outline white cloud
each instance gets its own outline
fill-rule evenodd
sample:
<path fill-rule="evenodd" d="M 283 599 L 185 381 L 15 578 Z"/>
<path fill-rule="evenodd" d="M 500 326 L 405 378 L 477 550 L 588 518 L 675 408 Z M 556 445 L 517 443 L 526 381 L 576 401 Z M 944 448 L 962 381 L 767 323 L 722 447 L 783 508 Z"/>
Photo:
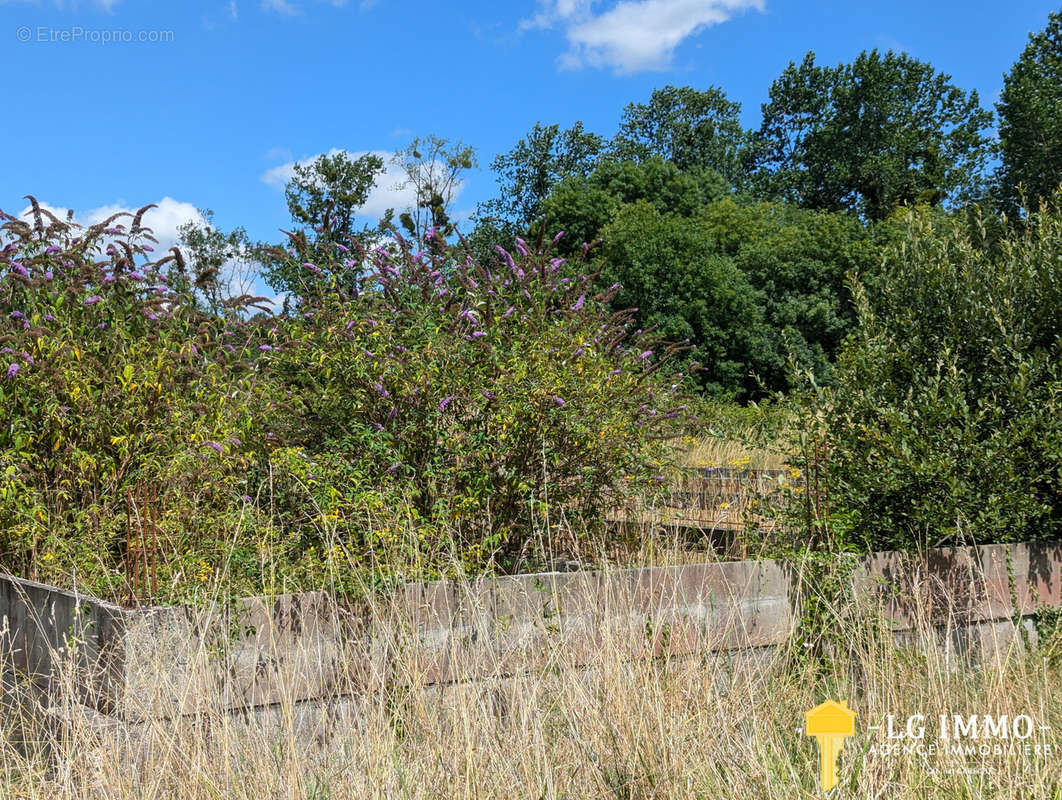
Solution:
<path fill-rule="evenodd" d="M 279 13 L 283 15 L 292 16 L 299 12 L 288 0 L 262 0 L 262 9 L 269 10 Z"/>
<path fill-rule="evenodd" d="M 238 20 L 238 9 L 236 0 L 230 0 L 228 8 L 231 19 L 234 21 Z"/>
<path fill-rule="evenodd" d="M 377 177 L 375 186 L 369 194 L 365 203 L 358 210 L 358 214 L 374 221 L 382 217 L 388 209 L 395 209 L 398 213 L 413 208 L 416 199 L 414 187 L 406 184 L 406 176 L 401 167 L 392 162 L 392 152 L 381 150 L 350 152 L 334 148 L 326 154 L 332 156 L 344 151 L 350 159 L 356 159 L 364 155 L 372 153 L 384 160 L 385 171 Z M 296 164 L 307 165 L 313 162 L 321 153 L 297 161 L 290 161 L 267 170 L 261 177 L 262 181 L 273 186 L 282 187 L 293 177 Z M 454 202 L 466 186 L 465 182 L 459 182 L 454 191 L 453 198 Z"/>
<path fill-rule="evenodd" d="M 735 14 L 750 9 L 763 10 L 765 0 L 623 0 L 601 13 L 594 13 L 594 0 L 544 0 L 535 16 L 521 23 L 521 29 L 550 28 L 560 23 L 565 28 L 570 49 L 559 58 L 562 68 L 578 68 L 583 66 L 610 67 L 620 73 L 668 69 L 676 49 L 683 41 L 707 27 L 727 21 Z"/>

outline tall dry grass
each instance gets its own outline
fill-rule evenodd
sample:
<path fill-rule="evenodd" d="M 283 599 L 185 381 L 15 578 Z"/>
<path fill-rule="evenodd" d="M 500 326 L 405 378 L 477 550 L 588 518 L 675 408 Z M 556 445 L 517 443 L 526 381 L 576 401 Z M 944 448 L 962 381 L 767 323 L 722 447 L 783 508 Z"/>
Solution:
<path fill-rule="evenodd" d="M 1049 639 L 1027 648 L 1018 637 L 994 659 L 965 661 L 950 649 L 928 644 L 937 636 L 928 618 L 921 619 L 909 645 L 898 645 L 858 602 L 832 607 L 833 656 L 818 660 L 796 644 L 670 659 L 632 646 L 630 621 L 599 630 L 601 640 L 585 668 L 564 669 L 570 654 L 561 646 L 542 644 L 531 672 L 514 677 L 489 673 L 484 680 L 448 686 L 423 686 L 425 663 L 401 650 L 411 640 L 399 617 L 381 599 L 373 612 L 395 652 L 394 669 L 376 689 L 332 698 L 327 709 L 290 700 L 247 716 L 210 710 L 182 718 L 124 722 L 101 718 L 78 703 L 72 674 L 61 675 L 44 693 L 8 681 L 0 747 L 0 796 L 15 798 L 177 798 L 184 800 L 291 798 L 624 798 L 819 798 L 817 745 L 801 732 L 804 712 L 828 698 L 848 701 L 857 714 L 857 735 L 841 750 L 839 798 L 1062 798 L 1062 675 Z M 917 712 L 931 720 L 940 713 L 1029 715 L 1049 727 L 1028 741 L 1055 746 L 1051 756 L 885 756 L 870 753 L 885 734 L 867 727 Z M 189 660 L 194 669 L 212 669 L 209 653 Z"/>

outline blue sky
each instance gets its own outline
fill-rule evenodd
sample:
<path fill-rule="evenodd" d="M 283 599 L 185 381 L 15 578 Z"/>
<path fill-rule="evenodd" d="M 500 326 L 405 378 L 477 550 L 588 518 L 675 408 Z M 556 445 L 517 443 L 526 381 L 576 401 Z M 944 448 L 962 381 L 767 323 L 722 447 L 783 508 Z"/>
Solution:
<path fill-rule="evenodd" d="M 743 106 L 744 122 L 756 127 L 769 84 L 787 64 L 813 49 L 824 64 L 852 60 L 863 48 L 898 49 L 930 62 L 964 88 L 977 88 L 986 107 L 997 99 L 1003 75 L 1020 53 L 1031 30 L 1042 28 L 1060 1 L 1018 0 L 1010 4 L 944 1 L 837 2 L 833 0 L 516 0 L 502 4 L 476 1 L 449 4 L 422 0 L 196 0 L 166 3 L 141 0 L 0 0 L 0 64 L 6 83 L 0 144 L 7 155 L 0 185 L 0 209 L 20 212 L 27 192 L 89 220 L 107 210 L 167 200 L 152 222 L 164 238 L 197 207 L 213 208 L 221 228 L 243 225 L 256 239 L 273 239 L 288 221 L 281 188 L 292 161 L 335 149 L 392 151 L 417 134 L 462 139 L 477 149 L 482 169 L 470 175 L 456 205 L 466 212 L 495 192 L 487 166 L 494 154 L 507 150 L 537 121 L 568 125 L 578 120 L 599 133 L 611 135 L 625 103 L 646 99 L 654 87 L 665 85 L 720 86 Z M 383 186 L 373 199 L 374 208 L 400 197 Z"/>

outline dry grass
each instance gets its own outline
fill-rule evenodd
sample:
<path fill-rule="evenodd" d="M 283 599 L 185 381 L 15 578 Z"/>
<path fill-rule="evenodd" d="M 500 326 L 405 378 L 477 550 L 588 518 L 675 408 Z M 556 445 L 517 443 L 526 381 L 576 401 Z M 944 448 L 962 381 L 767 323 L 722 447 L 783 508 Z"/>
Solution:
<path fill-rule="evenodd" d="M 445 687 L 419 685 L 424 676 L 407 660 L 381 690 L 335 701 L 326 720 L 290 700 L 250 719 L 214 712 L 174 721 L 104 724 L 75 704 L 69 681 L 51 690 L 48 725 L 35 716 L 5 716 L 0 753 L 0 796 L 15 798 L 211 798 L 487 798 L 540 800 L 544 798 L 818 798 L 818 747 L 800 731 L 804 712 L 830 697 L 848 700 L 857 713 L 857 735 L 842 749 L 838 796 L 868 798 L 1062 798 L 1061 753 L 1045 757 L 879 756 L 868 751 L 884 734 L 867 730 L 893 714 L 1025 714 L 1052 728 L 1028 741 L 1057 743 L 1062 726 L 1062 672 L 1041 652 L 1013 648 L 999 660 L 972 666 L 935 647 L 898 647 L 857 609 L 838 610 L 839 655 L 822 665 L 794 646 L 667 660 L 646 652 L 630 658 L 630 639 L 621 628 L 602 631 L 602 643 L 584 670 L 561 670 L 566 653 L 543 648 L 534 673 Z M 24 688 L 7 694 L 8 707 L 28 709 L 41 699 Z M 932 638 L 924 622 L 920 641 Z"/>

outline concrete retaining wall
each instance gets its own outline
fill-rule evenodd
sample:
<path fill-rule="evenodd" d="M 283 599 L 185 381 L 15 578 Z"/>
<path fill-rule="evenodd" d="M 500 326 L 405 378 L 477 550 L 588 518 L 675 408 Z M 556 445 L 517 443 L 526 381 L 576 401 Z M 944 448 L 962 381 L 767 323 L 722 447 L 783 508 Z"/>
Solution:
<path fill-rule="evenodd" d="M 402 586 L 391 596 L 356 604 L 338 602 L 322 592 L 245 599 L 225 610 L 173 608 L 123 609 L 83 595 L 8 576 L 0 576 L 0 650 L 7 665 L 40 684 L 71 681 L 82 703 L 102 713 L 133 720 L 222 708 L 247 708 L 369 691 L 385 685 L 437 684 L 571 668 L 591 663 L 603 642 L 624 654 L 681 656 L 783 645 L 790 637 L 799 614 L 800 567 L 766 560 L 592 572 L 551 573 Z M 1007 648 L 1016 634 L 1012 620 L 1033 614 L 1039 607 L 1060 605 L 1061 545 L 1016 544 L 940 550 L 919 561 L 897 553 L 878 553 L 864 560 L 854 573 L 851 599 L 876 604 L 890 621 L 898 639 L 915 637 L 927 622 L 941 637 L 940 644 L 965 652 Z"/>

